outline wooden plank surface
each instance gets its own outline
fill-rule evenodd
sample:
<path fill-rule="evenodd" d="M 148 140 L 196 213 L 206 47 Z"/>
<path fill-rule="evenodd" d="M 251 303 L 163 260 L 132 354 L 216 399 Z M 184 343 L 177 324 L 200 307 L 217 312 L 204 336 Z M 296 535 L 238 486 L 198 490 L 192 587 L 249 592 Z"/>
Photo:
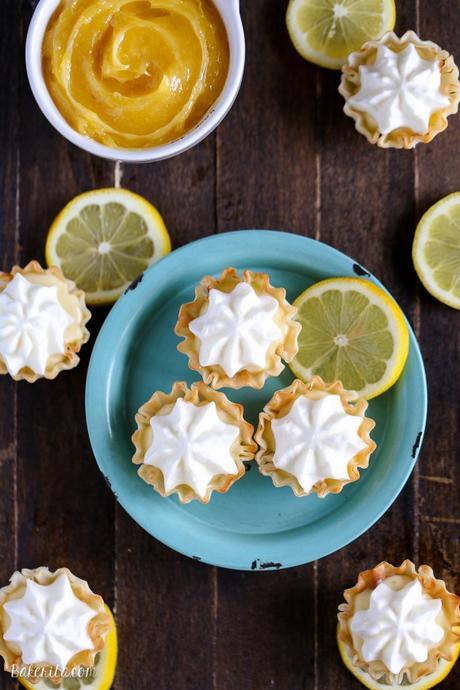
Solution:
<path fill-rule="evenodd" d="M 82 393 L 91 346 L 85 347 L 80 367 L 49 384 L 12 384 L 4 376 L 0 382 L 0 504 L 1 584 L 5 583 L 14 568 L 65 564 L 86 578 L 115 607 L 120 633 L 120 663 L 114 690 L 356 690 L 360 687 L 342 666 L 335 647 L 335 615 L 343 588 L 352 584 L 358 571 L 384 558 L 397 562 L 406 557 L 431 564 L 453 589 L 460 591 L 458 428 L 460 404 L 457 387 L 459 354 L 459 315 L 434 301 L 418 284 L 410 260 L 410 247 L 416 220 L 435 199 L 460 188 L 460 117 L 452 118 L 448 132 L 415 153 L 376 150 L 354 131 L 353 123 L 342 115 L 337 75 L 304 62 L 294 51 L 284 30 L 285 1 L 241 0 L 248 47 L 246 77 L 236 105 L 214 136 L 181 157 L 155 165 L 122 167 L 90 157 L 65 142 L 43 119 L 28 90 L 22 56 L 24 36 L 35 1 L 4 0 L 0 5 L 1 42 L 0 181 L 0 245 L 2 270 L 36 257 L 43 262 L 44 239 L 51 219 L 70 197 L 89 188 L 121 184 L 151 199 L 163 213 L 175 247 L 207 234 L 247 227 L 277 228 L 317 238 L 347 252 L 375 273 L 398 298 L 414 326 L 425 357 L 430 389 L 430 417 L 425 443 L 415 471 L 396 503 L 370 531 L 338 553 L 311 565 L 280 572 L 242 573 L 211 568 L 180 556 L 150 538 L 118 507 L 95 466 L 86 434 Z M 414 28 L 454 52 L 460 50 L 459 3 L 439 0 L 434 11 L 432 0 L 399 0 L 398 31 Z M 92 342 L 106 314 L 100 309 L 91 322 Z M 451 690 L 459 686 L 460 672 L 458 668 L 441 687 Z M 17 687 L 5 674 L 0 674 L 0 690 Z"/>

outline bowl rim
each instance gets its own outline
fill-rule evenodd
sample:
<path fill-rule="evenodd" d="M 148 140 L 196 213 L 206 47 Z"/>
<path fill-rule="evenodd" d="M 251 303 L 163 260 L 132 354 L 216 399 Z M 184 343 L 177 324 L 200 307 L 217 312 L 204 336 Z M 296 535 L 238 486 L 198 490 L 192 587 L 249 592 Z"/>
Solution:
<path fill-rule="evenodd" d="M 214 131 L 229 112 L 238 94 L 244 74 L 246 51 L 244 31 L 239 8 L 239 0 L 212 0 L 223 20 L 227 33 L 230 52 L 230 63 L 227 78 L 223 89 L 217 100 L 203 118 L 194 128 L 177 139 L 162 145 L 138 149 L 109 147 L 79 133 L 65 120 L 53 100 L 46 85 L 42 69 L 41 55 L 43 38 L 51 16 L 62 0 L 40 0 L 33 14 L 27 33 L 25 49 L 26 70 L 30 87 L 40 109 L 51 125 L 68 141 L 86 152 L 109 160 L 136 163 L 160 161 L 181 154 L 199 143 Z"/>
<path fill-rule="evenodd" d="M 332 535 L 327 532 L 324 539 L 317 538 L 307 549 L 301 528 L 294 528 L 285 534 L 291 535 L 281 552 L 265 542 L 254 549 L 253 534 L 223 553 L 225 545 L 220 545 L 222 530 L 209 527 L 205 540 L 198 547 L 195 533 L 184 535 L 165 525 L 170 513 L 152 527 L 150 516 L 128 500 L 123 484 L 112 470 L 112 460 L 117 453 L 112 446 L 114 433 L 110 416 L 108 395 L 114 371 L 112 361 L 107 362 L 103 345 L 113 327 L 124 337 L 131 323 L 142 309 L 143 302 L 137 288 L 139 284 L 142 293 L 151 286 L 152 281 L 161 281 L 182 263 L 190 264 L 190 255 L 197 251 L 203 256 L 208 256 L 213 247 L 218 247 L 221 256 L 226 257 L 238 243 L 245 247 L 245 254 L 252 250 L 266 254 L 271 244 L 289 252 L 296 267 L 301 264 L 304 252 L 322 262 L 326 251 L 328 272 L 338 266 L 348 274 L 366 278 L 389 292 L 377 278 L 349 256 L 327 244 L 309 237 L 273 230 L 240 230 L 205 237 L 185 245 L 150 267 L 136 284 L 136 289 L 128 290 L 113 307 L 104 322 L 94 344 L 87 372 L 85 397 L 86 421 L 91 445 L 96 462 L 119 503 L 137 523 L 152 536 L 177 552 L 215 566 L 240 570 L 274 570 L 302 565 L 329 555 L 351 543 L 374 525 L 396 500 L 412 472 L 420 451 L 426 427 L 428 400 L 427 384 L 424 363 L 416 337 L 406 318 L 410 336 L 410 348 L 407 371 L 417 372 L 419 388 L 414 400 L 412 425 L 403 446 L 406 453 L 401 459 L 398 475 L 391 474 L 383 491 L 355 499 L 369 509 L 362 513 L 358 525 L 352 507 L 355 500 L 346 501 L 340 509 L 343 520 L 340 530 Z M 220 546 L 210 547 L 211 539 Z M 198 524 L 193 520 L 190 529 Z M 121 323 L 128 314 L 127 322 Z"/>

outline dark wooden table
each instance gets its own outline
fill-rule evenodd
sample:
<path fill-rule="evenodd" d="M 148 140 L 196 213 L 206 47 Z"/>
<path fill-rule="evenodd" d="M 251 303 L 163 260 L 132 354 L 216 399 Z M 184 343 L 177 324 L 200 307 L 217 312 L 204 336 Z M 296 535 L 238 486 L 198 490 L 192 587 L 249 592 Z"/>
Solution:
<path fill-rule="evenodd" d="M 423 351 L 429 380 L 430 408 L 426 440 L 412 477 L 394 505 L 374 527 L 348 547 L 314 564 L 279 572 L 241 573 L 208 567 L 181 556 L 152 539 L 117 506 L 93 459 L 85 426 L 83 396 L 90 345 L 85 347 L 79 369 L 62 375 L 54 382 L 14 383 L 3 376 L 0 382 L 0 584 L 5 584 L 15 568 L 66 565 L 84 578 L 115 608 L 120 636 L 120 653 L 115 690 L 357 690 L 361 687 L 341 664 L 335 646 L 336 609 L 344 588 L 354 583 L 357 572 L 385 559 L 398 563 L 407 557 L 434 566 L 437 575 L 460 593 L 460 519 L 458 445 L 459 415 L 459 314 L 432 299 L 418 283 L 410 259 L 412 237 L 419 215 L 439 197 L 460 189 L 460 117 L 451 117 L 448 131 L 415 152 L 382 151 L 369 145 L 342 113 L 342 98 L 337 94 L 338 74 L 307 64 L 294 52 L 284 27 L 284 0 L 241 0 L 248 50 L 245 80 L 235 107 L 216 133 L 186 155 L 156 165 L 120 166 L 91 157 L 65 142 L 41 116 L 28 87 L 23 61 L 24 39 L 34 0 L 3 0 L 0 4 L 1 49 L 0 66 L 0 224 L 1 269 L 36 258 L 44 262 L 44 240 L 52 218 L 71 197 L 85 190 L 119 183 L 148 197 L 162 211 L 176 247 L 208 234 L 243 228 L 278 228 L 318 238 L 349 254 L 374 272 L 396 296 L 412 323 Z M 414 28 L 460 57 L 459 0 L 398 0 L 398 31 Z M 460 663 L 442 687 L 448 690 L 460 687 Z M 93 342 L 106 313 L 99 309 L 90 324 Z M 0 674 L 0 689 L 16 687 L 6 674 Z"/>

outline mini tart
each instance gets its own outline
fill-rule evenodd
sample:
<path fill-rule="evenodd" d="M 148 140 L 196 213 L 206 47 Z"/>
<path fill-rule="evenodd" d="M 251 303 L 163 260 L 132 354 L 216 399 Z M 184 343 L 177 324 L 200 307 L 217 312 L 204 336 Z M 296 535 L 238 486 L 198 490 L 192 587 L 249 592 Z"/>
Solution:
<path fill-rule="evenodd" d="M 428 143 L 436 136 L 447 128 L 449 115 L 457 113 L 460 100 L 460 92 L 459 71 L 452 56 L 436 44 L 430 41 L 422 41 L 414 31 L 408 31 L 400 39 L 394 32 L 388 32 L 381 39 L 368 41 L 359 51 L 350 54 L 347 62 L 342 69 L 342 76 L 339 91 L 345 100 L 344 112 L 355 120 L 355 128 L 366 137 L 369 142 L 383 148 L 412 149 L 419 143 Z M 361 85 L 360 66 L 373 64 L 376 58 L 377 50 L 380 45 L 384 45 L 397 53 L 403 51 L 410 43 L 415 46 L 420 57 L 429 61 L 437 61 L 441 75 L 441 93 L 448 98 L 449 104 L 431 115 L 428 131 L 422 134 L 416 133 L 410 129 L 401 127 L 383 135 L 379 130 L 376 122 L 372 116 L 355 108 L 349 103 L 349 99 L 360 91 Z"/>
<path fill-rule="evenodd" d="M 74 595 L 82 602 L 94 610 L 94 617 L 88 622 L 87 633 L 93 644 L 93 649 L 84 651 L 74 655 L 66 665 L 67 672 L 79 666 L 91 668 L 95 665 L 96 655 L 104 649 L 106 640 L 110 627 L 110 617 L 106 611 L 102 597 L 93 593 L 87 582 L 75 576 L 66 568 L 60 568 L 53 572 L 46 567 L 41 567 L 34 569 L 23 569 L 14 573 L 10 579 L 10 584 L 0 589 L 0 654 L 4 659 L 4 671 L 11 672 L 13 668 L 20 673 L 21 669 L 29 669 L 33 672 L 43 670 L 45 676 L 49 671 L 51 680 L 57 684 L 65 677 L 60 671 L 59 667 L 44 663 L 40 664 L 24 664 L 20 650 L 3 637 L 7 632 L 9 617 L 4 607 L 6 603 L 21 598 L 25 592 L 27 581 L 31 580 L 39 585 L 51 585 L 62 575 L 67 577 Z M 39 674 L 31 674 L 28 680 L 33 684 L 39 682 Z"/>
<path fill-rule="evenodd" d="M 177 494 L 181 503 L 187 503 L 193 500 L 208 503 L 214 490 L 224 494 L 239 479 L 245 474 L 244 461 L 253 460 L 257 446 L 253 440 L 254 427 L 243 419 L 243 406 L 232 402 L 222 393 L 215 391 L 202 382 L 195 382 L 189 390 L 185 382 L 175 382 L 170 393 L 158 391 L 141 407 L 136 415 L 137 429 L 131 438 L 136 450 L 132 463 L 139 465 L 138 474 L 145 482 L 149 484 L 163 497 Z M 212 402 L 215 403 L 218 416 L 222 422 L 239 427 L 240 435 L 231 447 L 231 454 L 238 469 L 237 474 L 218 474 L 213 476 L 204 496 L 200 496 L 192 487 L 186 484 L 180 484 L 169 491 L 165 491 L 165 482 L 162 470 L 156 466 L 144 463 L 145 456 L 152 443 L 153 433 L 150 422 L 153 417 L 169 414 L 179 398 L 200 407 Z"/>
<path fill-rule="evenodd" d="M 75 368 L 79 362 L 79 358 L 77 354 L 80 350 L 82 345 L 88 341 L 90 335 L 86 325 L 92 316 L 85 303 L 85 293 L 77 288 L 75 283 L 65 278 L 59 268 L 53 267 L 44 270 L 37 261 L 32 261 L 23 268 L 14 265 L 10 273 L 0 271 L 0 295 L 18 273 L 23 276 L 32 283 L 45 286 L 55 286 L 58 291 L 59 302 L 64 309 L 75 321 L 68 326 L 65 342 L 65 353 L 50 356 L 44 374 L 38 374 L 27 366 L 20 369 L 12 378 L 17 381 L 22 380 L 33 383 L 40 378 L 53 379 L 58 375 L 60 371 Z M 8 374 L 8 370 L 0 353 L 0 374 Z"/>
<path fill-rule="evenodd" d="M 360 478 L 359 469 L 368 468 L 369 458 L 377 446 L 369 435 L 375 424 L 373 420 L 363 416 L 369 404 L 364 399 L 358 400 L 357 393 L 344 390 L 341 382 L 337 381 L 327 385 L 320 377 L 314 376 L 308 384 L 296 379 L 290 386 L 276 392 L 272 398 L 265 406 L 263 411 L 260 415 L 258 428 L 254 438 L 259 446 L 256 458 L 261 473 L 270 477 L 276 487 L 290 486 L 297 497 L 309 496 L 313 491 L 321 498 L 330 493 L 335 494 L 340 493 L 344 485 L 356 481 Z M 317 482 L 306 492 L 295 475 L 275 466 L 274 461 L 276 442 L 271 423 L 286 416 L 290 411 L 295 401 L 302 397 L 312 400 L 319 400 L 329 395 L 339 396 L 344 412 L 351 416 L 363 418 L 356 434 L 365 445 L 364 449 L 355 454 L 348 462 L 347 467 L 348 479 L 325 478 Z"/>
<path fill-rule="evenodd" d="M 403 687 L 433 674 L 438 670 L 438 664 L 446 662 L 455 663 L 460 647 L 460 598 L 447 590 L 444 581 L 435 578 L 431 567 L 422 564 L 418 569 L 410 560 L 405 560 L 398 568 L 384 561 L 372 569 L 360 572 L 356 585 L 344 591 L 345 603 L 339 605 L 337 638 L 342 655 L 346 654 L 345 662 L 351 671 L 353 667 L 361 670 L 383 686 Z M 438 617 L 445 632 L 443 639 L 429 650 L 427 661 L 416 662 L 403 669 L 397 674 L 391 673 L 382 661 L 366 662 L 355 648 L 350 627 L 351 620 L 356 612 L 367 608 L 370 594 L 380 583 L 395 576 L 401 576 L 408 580 L 419 580 L 423 593 L 432 599 L 442 600 L 442 608 Z"/>
<path fill-rule="evenodd" d="M 185 340 L 178 345 L 178 350 L 188 356 L 190 369 L 200 372 L 205 382 L 216 389 L 224 387 L 238 388 L 245 387 L 262 388 L 267 378 L 271 376 L 277 376 L 285 369 L 282 360 L 289 363 L 298 352 L 297 340 L 302 326 L 293 319 L 298 310 L 286 301 L 286 292 L 284 288 L 275 288 L 269 284 L 269 275 L 246 270 L 240 277 L 235 268 L 226 268 L 218 279 L 207 275 L 195 289 L 195 301 L 181 305 L 175 330 L 176 334 Z M 190 331 L 190 323 L 206 312 L 209 302 L 209 294 L 212 288 L 225 293 L 231 293 L 239 283 L 248 283 L 258 296 L 270 296 L 278 302 L 279 307 L 274 317 L 274 322 L 283 332 L 282 338 L 275 341 L 268 350 L 265 368 L 255 371 L 241 368 L 234 376 L 229 376 L 219 364 L 204 366 L 200 365 L 200 339 Z"/>

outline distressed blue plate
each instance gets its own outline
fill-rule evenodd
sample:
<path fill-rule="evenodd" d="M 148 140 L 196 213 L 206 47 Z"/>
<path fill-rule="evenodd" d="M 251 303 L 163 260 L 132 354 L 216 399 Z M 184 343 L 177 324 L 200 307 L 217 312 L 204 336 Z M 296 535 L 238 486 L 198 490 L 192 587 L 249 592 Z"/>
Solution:
<path fill-rule="evenodd" d="M 135 428 L 134 416 L 138 408 L 158 389 L 169 391 L 175 380 L 197 381 L 199 376 L 189 370 L 187 358 L 175 350 L 179 340 L 173 332 L 180 304 L 193 299 L 195 286 L 205 274 L 219 274 L 227 265 L 267 272 L 275 286 L 284 286 L 291 301 L 312 283 L 332 276 L 369 275 L 351 259 L 322 243 L 288 233 L 252 230 L 214 235 L 176 250 L 151 268 L 113 307 L 95 343 L 87 378 L 86 397 L 87 424 L 95 457 L 118 500 L 135 521 L 161 542 L 186 555 L 217 566 L 245 570 L 284 568 L 306 563 L 334 552 L 362 534 L 389 508 L 403 487 L 415 463 L 425 427 L 427 396 L 424 367 L 415 336 L 410 331 L 410 352 L 403 376 L 390 391 L 370 403 L 369 414 L 377 423 L 373 436 L 378 446 L 360 480 L 345 487 L 341 493 L 320 499 L 315 495 L 297 499 L 289 488 L 275 488 L 270 479 L 261 475 L 254 462 L 243 478 L 224 495 L 214 494 L 208 506 L 196 502 L 182 506 L 175 496 L 164 499 L 139 478 L 131 461 L 133 450 L 130 438 Z M 257 424 L 258 413 L 276 390 L 289 384 L 293 377 L 287 367 L 279 378 L 270 378 L 262 390 L 224 390 L 229 398 L 245 405 L 245 417 Z"/>

